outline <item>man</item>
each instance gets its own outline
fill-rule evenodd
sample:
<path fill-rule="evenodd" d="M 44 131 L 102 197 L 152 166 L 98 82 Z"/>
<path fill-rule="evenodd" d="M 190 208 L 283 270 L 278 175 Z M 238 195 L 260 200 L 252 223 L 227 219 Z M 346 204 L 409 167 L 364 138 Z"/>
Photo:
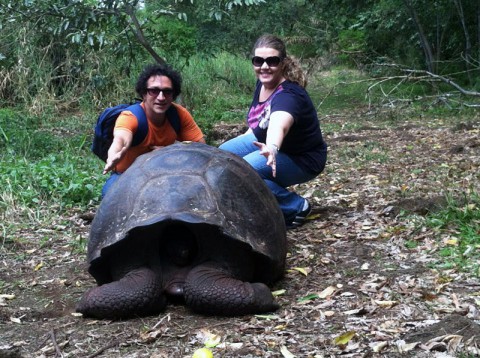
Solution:
<path fill-rule="evenodd" d="M 163 147 L 172 144 L 176 141 L 191 141 L 205 143 L 203 134 L 191 115 L 185 108 L 173 102 L 181 92 L 181 84 L 182 80 L 180 74 L 167 65 L 159 65 L 155 64 L 145 68 L 137 80 L 136 91 L 143 100 L 141 106 L 145 112 L 148 124 L 148 131 L 144 140 L 136 146 L 132 146 L 133 137 L 138 128 L 138 120 L 131 111 L 123 111 L 117 119 L 113 133 L 114 139 L 108 151 L 108 156 L 103 172 L 104 174 L 111 172 L 110 176 L 106 181 L 102 191 L 102 198 L 111 186 L 119 177 L 134 161 L 140 155 Z M 171 106 L 175 107 L 180 121 L 178 134 L 171 124 L 167 117 L 167 111 Z"/>

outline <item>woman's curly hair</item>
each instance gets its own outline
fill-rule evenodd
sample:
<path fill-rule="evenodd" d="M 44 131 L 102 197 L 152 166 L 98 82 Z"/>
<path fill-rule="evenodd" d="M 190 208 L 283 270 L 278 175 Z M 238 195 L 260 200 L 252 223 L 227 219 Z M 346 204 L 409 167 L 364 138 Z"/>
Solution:
<path fill-rule="evenodd" d="M 271 48 L 277 50 L 279 54 L 283 61 L 283 74 L 286 79 L 299 85 L 305 88 L 307 85 L 307 79 L 304 72 L 301 67 L 297 59 L 287 55 L 285 43 L 278 37 L 273 35 L 268 34 L 264 34 L 255 42 L 252 53 L 254 53 L 256 48 Z"/>

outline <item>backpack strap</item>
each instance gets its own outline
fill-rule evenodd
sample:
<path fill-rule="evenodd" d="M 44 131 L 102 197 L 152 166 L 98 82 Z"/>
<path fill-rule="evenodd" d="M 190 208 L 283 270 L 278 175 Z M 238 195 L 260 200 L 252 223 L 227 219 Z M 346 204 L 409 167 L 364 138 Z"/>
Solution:
<path fill-rule="evenodd" d="M 175 131 L 178 137 L 181 129 L 181 125 L 179 115 L 176 107 L 172 102 L 172 104 L 166 112 L 166 115 L 169 122 L 172 127 Z"/>
<path fill-rule="evenodd" d="M 137 118 L 138 124 L 137 130 L 134 135 L 132 141 L 132 146 L 138 145 L 144 140 L 147 135 L 148 131 L 148 124 L 145 112 L 139 103 L 136 103 L 124 109 L 132 112 L 135 116 Z"/>

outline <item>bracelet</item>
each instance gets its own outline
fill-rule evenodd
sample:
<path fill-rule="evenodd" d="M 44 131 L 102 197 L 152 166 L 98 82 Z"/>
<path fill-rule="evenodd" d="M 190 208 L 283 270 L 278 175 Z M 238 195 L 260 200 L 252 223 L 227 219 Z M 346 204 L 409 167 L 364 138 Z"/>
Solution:
<path fill-rule="evenodd" d="M 279 150 L 279 147 L 275 144 L 270 144 L 266 146 L 268 146 L 273 147 L 275 151 L 275 154 L 277 154 Z"/>

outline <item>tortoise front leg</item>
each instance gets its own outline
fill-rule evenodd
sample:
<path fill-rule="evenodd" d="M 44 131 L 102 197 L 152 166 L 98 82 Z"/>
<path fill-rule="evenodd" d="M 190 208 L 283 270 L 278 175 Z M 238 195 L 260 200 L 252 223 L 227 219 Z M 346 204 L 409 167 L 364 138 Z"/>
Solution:
<path fill-rule="evenodd" d="M 145 268 L 140 268 L 128 272 L 124 277 L 119 280 L 93 288 L 86 292 L 77 305 L 76 310 L 86 316 L 90 317 L 112 319 L 127 318 L 135 316 L 144 316 L 154 314 L 160 312 L 165 309 L 166 303 L 166 299 L 163 294 L 160 282 L 152 270 Z"/>
<path fill-rule="evenodd" d="M 278 309 L 279 305 L 275 302 L 269 288 L 264 283 L 251 283 L 242 281 L 234 278 L 227 273 L 211 265 L 204 264 L 196 267 L 191 271 L 187 277 L 185 287 L 185 299 L 186 303 L 193 311 L 205 314 L 229 316 L 259 313 L 269 312 Z"/>

